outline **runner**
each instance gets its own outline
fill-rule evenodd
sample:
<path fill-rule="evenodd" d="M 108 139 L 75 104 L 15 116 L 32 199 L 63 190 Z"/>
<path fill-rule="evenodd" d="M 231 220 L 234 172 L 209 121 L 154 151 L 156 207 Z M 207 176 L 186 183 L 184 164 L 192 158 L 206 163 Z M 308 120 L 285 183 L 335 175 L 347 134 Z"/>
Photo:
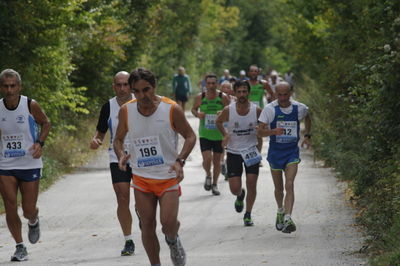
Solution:
<path fill-rule="evenodd" d="M 246 211 L 243 218 L 245 226 L 254 226 L 251 216 L 251 212 L 256 198 L 257 190 L 257 182 L 259 171 L 259 163 L 262 158 L 257 148 L 257 138 L 255 129 L 258 122 L 258 118 L 261 112 L 261 108 L 250 102 L 248 98 L 251 88 L 247 81 L 237 81 L 234 86 L 235 95 L 238 101 L 233 102 L 223 110 L 216 120 L 217 127 L 224 136 L 223 145 L 227 147 L 227 161 L 228 177 L 231 193 L 237 196 L 234 206 L 237 212 L 241 213 L 244 207 L 243 201 L 245 196 L 245 189 L 242 188 L 242 183 L 241 178 L 243 170 L 243 163 L 246 173 L 246 185 L 248 193 L 246 199 Z M 223 122 L 228 122 L 227 131 L 224 129 Z"/>
<path fill-rule="evenodd" d="M 22 197 L 22 205 L 23 215 L 28 221 L 28 238 L 31 244 L 37 243 L 40 237 L 40 230 L 37 203 L 39 188 L 39 181 L 41 177 L 43 164 L 41 159 L 43 147 L 51 126 L 48 118 L 36 101 L 20 94 L 22 88 L 21 79 L 19 73 L 11 69 L 5 69 L 0 74 L 0 83 L 1 91 L 4 96 L 0 101 L 0 146 L 2 149 L 0 156 L 0 192 L 3 199 L 6 215 L 6 219 L 9 230 L 16 243 L 16 252 L 11 256 L 11 261 L 24 261 L 28 259 L 28 255 L 26 247 L 23 241 L 21 229 L 21 222 L 18 212 L 18 206 L 17 195 L 19 190 Z M 38 125 L 41 129 L 38 133 Z"/>
<path fill-rule="evenodd" d="M 174 96 L 177 103 L 181 106 L 184 111 L 185 109 L 185 105 L 188 100 L 188 96 L 189 94 L 192 90 L 190 77 L 186 74 L 186 69 L 182 66 L 181 65 L 178 69 L 178 73 L 174 75 L 172 85 Z"/>
<path fill-rule="evenodd" d="M 223 137 L 216 127 L 215 122 L 218 112 L 222 110 L 225 106 L 229 104 L 229 97 L 221 92 L 217 90 L 217 77 L 213 74 L 208 74 L 206 77 L 206 81 L 207 91 L 196 96 L 191 111 L 194 116 L 200 119 L 199 133 L 200 141 L 200 145 L 203 161 L 202 165 L 206 173 L 204 188 L 207 191 L 211 190 L 213 195 L 220 195 L 217 184 L 220 172 L 221 157 L 222 155 L 223 149 L 221 145 Z M 211 164 L 213 164 L 213 168 L 212 181 L 211 179 Z"/>
<path fill-rule="evenodd" d="M 273 92 L 271 88 L 268 83 L 264 80 L 259 80 L 258 77 L 261 72 L 257 65 L 251 65 L 249 68 L 248 74 L 249 78 L 249 83 L 251 87 L 249 98 L 250 101 L 258 106 L 258 107 L 263 108 L 264 106 L 264 96 L 268 94 L 272 96 L 273 97 L 275 97 Z M 262 152 L 263 140 L 261 137 L 258 137 L 258 142 L 257 146 L 260 153 Z M 259 166 L 263 166 L 262 161 Z M 266 99 L 269 101 L 272 99 Z"/>
<path fill-rule="evenodd" d="M 276 87 L 277 99 L 265 107 L 262 112 L 259 119 L 260 123 L 257 132 L 260 137 L 270 136 L 270 141 L 267 159 L 270 165 L 272 175 L 275 188 L 275 197 L 278 209 L 276 220 L 276 229 L 285 233 L 290 233 L 296 231 L 296 226 L 291 217 L 294 201 L 294 181 L 300 161 L 298 142 L 300 139 L 300 120 L 305 119 L 305 134 L 302 146 L 306 145 L 307 149 L 310 145 L 310 140 L 311 120 L 307 106 L 303 104 L 290 99 L 292 92 L 290 89 L 290 84 L 286 82 L 281 82 Z M 283 171 L 285 174 L 285 182 L 283 182 Z M 284 196 L 284 187 L 286 194 Z"/>
<path fill-rule="evenodd" d="M 160 265 L 159 253 L 160 249 L 159 243 L 156 233 L 156 218 L 157 204 L 160 204 L 160 220 L 166 241 L 170 248 L 171 258 L 174 265 L 186 265 L 186 254 L 178 235 L 178 231 L 180 224 L 177 219 L 179 206 L 179 198 L 181 191 L 179 183 L 184 179 L 183 168 L 186 159 L 195 145 L 196 137 L 185 116 L 180 106 L 170 99 L 155 94 L 156 86 L 156 80 L 154 74 L 148 70 L 141 68 L 135 70 L 130 74 L 129 81 L 130 86 L 136 98 L 122 106 L 119 113 L 119 122 L 114 143 L 114 148 L 119 160 L 119 168 L 125 172 L 127 168 L 127 162 L 130 158 L 133 176 L 133 183 L 136 205 L 141 218 L 142 226 L 142 241 L 150 261 L 151 265 Z M 177 152 L 178 140 L 178 132 L 185 139 L 181 153 Z M 129 154 L 125 154 L 123 144 L 126 137 L 130 143 Z"/>
<path fill-rule="evenodd" d="M 96 132 L 90 144 L 90 149 L 97 149 L 103 142 L 105 136 L 108 129 L 110 129 L 110 141 L 109 154 L 110 168 L 113 187 L 117 198 L 117 216 L 125 239 L 125 243 L 124 247 L 121 251 L 121 256 L 133 255 L 135 248 L 132 233 L 132 216 L 129 208 L 130 200 L 130 191 L 131 169 L 128 165 L 127 167 L 127 171 L 121 171 L 118 167 L 118 160 L 112 146 L 113 141 L 118 123 L 118 113 L 121 105 L 133 99 L 128 82 L 129 77 L 129 73 L 125 71 L 119 71 L 114 77 L 112 86 L 116 96 L 107 101 L 102 107 L 99 118 Z"/>

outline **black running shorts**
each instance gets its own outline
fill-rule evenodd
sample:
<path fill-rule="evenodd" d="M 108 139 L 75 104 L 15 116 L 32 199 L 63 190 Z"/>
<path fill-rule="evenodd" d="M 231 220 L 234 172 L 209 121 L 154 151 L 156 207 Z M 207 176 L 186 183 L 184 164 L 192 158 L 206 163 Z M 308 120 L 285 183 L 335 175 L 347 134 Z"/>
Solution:
<path fill-rule="evenodd" d="M 246 174 L 253 174 L 258 175 L 259 173 L 259 163 L 256 164 L 249 167 L 246 166 L 242 157 L 240 154 L 234 154 L 227 152 L 227 160 L 226 158 L 227 164 L 227 174 L 228 178 L 234 177 L 237 176 L 242 176 L 243 170 L 243 165 L 245 168 Z"/>
<path fill-rule="evenodd" d="M 126 182 L 130 183 L 132 176 L 132 170 L 130 166 L 128 164 L 127 166 L 127 170 L 125 171 L 120 170 L 118 166 L 118 163 L 110 163 L 110 168 L 112 180 L 112 183 Z"/>

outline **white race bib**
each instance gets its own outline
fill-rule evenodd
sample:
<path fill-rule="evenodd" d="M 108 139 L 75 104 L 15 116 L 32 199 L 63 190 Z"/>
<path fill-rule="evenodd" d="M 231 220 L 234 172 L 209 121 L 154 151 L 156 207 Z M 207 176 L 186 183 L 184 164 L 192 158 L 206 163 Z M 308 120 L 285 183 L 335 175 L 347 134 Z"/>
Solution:
<path fill-rule="evenodd" d="M 298 135 L 297 134 L 297 121 L 277 121 L 277 125 L 276 123 L 277 128 L 282 128 L 284 129 L 284 133 L 281 135 L 277 135 L 276 138 L 276 142 L 279 143 L 288 143 L 297 142 Z"/>
<path fill-rule="evenodd" d="M 248 167 L 254 165 L 258 163 L 262 160 L 262 157 L 258 150 L 256 146 L 255 146 L 243 151 L 241 151 L 241 155 L 243 159 L 246 166 Z"/>
<path fill-rule="evenodd" d="M 216 129 L 216 125 L 215 123 L 217 116 L 217 114 L 206 114 L 205 119 L 205 128 L 210 129 Z"/>
<path fill-rule="evenodd" d="M 3 155 L 5 158 L 20 157 L 25 156 L 26 152 L 24 142 L 24 135 L 22 134 L 14 134 L 10 135 L 3 135 L 2 137 L 3 151 Z"/>
<path fill-rule="evenodd" d="M 134 149 L 136 157 L 136 163 L 137 167 L 141 168 L 155 166 L 164 164 L 164 158 L 160 144 L 159 137 L 157 136 L 151 136 L 147 137 L 139 138 L 133 140 Z"/>

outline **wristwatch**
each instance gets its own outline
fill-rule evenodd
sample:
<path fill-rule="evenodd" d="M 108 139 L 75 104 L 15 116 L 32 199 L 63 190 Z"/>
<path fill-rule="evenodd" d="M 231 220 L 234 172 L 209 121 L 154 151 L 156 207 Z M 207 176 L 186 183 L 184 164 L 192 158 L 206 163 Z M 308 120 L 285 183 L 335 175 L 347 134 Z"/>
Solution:
<path fill-rule="evenodd" d="M 182 167 L 185 165 L 185 159 L 178 158 L 177 157 L 176 162 L 179 162 Z"/>
<path fill-rule="evenodd" d="M 45 144 L 45 142 L 44 141 L 36 140 L 35 143 L 39 143 L 42 148 Z"/>

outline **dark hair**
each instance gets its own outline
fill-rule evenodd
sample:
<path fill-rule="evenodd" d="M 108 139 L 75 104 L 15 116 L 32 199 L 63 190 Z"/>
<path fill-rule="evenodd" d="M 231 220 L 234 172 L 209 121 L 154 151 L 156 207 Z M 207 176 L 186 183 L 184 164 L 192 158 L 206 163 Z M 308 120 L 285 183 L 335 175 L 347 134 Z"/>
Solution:
<path fill-rule="evenodd" d="M 137 68 L 131 72 L 129 77 L 128 82 L 129 83 L 131 88 L 132 88 L 133 84 L 134 83 L 140 80 L 144 80 L 148 82 L 153 87 L 157 86 L 156 85 L 156 78 L 154 74 L 151 71 L 144 68 Z"/>
<path fill-rule="evenodd" d="M 233 88 L 234 92 L 236 92 L 237 88 L 242 87 L 246 87 L 248 88 L 248 92 L 252 91 L 251 90 L 251 87 L 248 81 L 243 80 L 239 80 L 235 82 Z"/>
<path fill-rule="evenodd" d="M 210 73 L 206 75 L 204 80 L 207 81 L 208 78 L 215 78 L 217 80 L 218 79 L 216 75 L 214 73 Z"/>

